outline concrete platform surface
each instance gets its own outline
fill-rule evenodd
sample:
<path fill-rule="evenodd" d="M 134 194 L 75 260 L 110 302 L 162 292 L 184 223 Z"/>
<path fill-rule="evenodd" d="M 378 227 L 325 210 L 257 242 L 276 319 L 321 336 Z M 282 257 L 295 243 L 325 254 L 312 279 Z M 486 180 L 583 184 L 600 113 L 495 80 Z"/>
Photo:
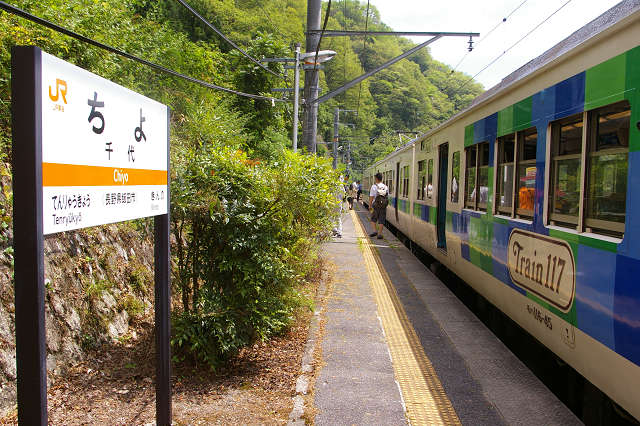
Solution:
<path fill-rule="evenodd" d="M 399 425 L 406 424 L 404 409 L 382 328 L 376 312 L 376 306 L 362 254 L 358 246 L 354 225 L 348 213 L 343 213 L 343 237 L 326 244 L 324 250 L 329 261 L 335 265 L 334 280 L 328 291 L 329 298 L 326 309 L 326 321 L 322 346 L 322 364 L 315 383 L 315 406 L 317 410 L 315 425 Z"/>

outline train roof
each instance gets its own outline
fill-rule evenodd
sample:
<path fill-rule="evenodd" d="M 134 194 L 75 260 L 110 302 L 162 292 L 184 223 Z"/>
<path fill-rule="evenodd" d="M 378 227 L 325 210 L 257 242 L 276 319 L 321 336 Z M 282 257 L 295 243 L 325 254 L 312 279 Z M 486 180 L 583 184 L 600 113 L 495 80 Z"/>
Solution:
<path fill-rule="evenodd" d="M 392 153 L 399 153 L 416 142 L 427 138 L 443 128 L 462 118 L 476 108 L 521 83 L 527 78 L 542 70 L 547 66 L 569 52 L 575 49 L 630 16 L 640 12 L 640 0 L 624 0 L 576 31 L 560 42 L 549 49 L 539 56 L 533 59 L 502 79 L 501 82 L 476 97 L 468 107 L 453 116 L 435 128 L 396 148 Z M 387 159 L 386 158 L 376 162 L 369 167 L 374 167 Z"/>

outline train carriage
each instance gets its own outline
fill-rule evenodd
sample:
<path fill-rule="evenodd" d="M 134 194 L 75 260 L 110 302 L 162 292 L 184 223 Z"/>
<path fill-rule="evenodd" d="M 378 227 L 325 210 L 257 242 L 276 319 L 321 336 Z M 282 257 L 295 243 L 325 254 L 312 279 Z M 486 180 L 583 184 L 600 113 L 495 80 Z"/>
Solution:
<path fill-rule="evenodd" d="M 376 172 L 381 172 L 392 188 L 387 220 L 467 283 L 635 417 L 640 417 L 640 196 L 640 114 L 640 1 L 624 1 L 517 71 L 476 99 L 470 107 L 445 123 L 414 140 L 367 169 L 365 184 L 368 189 Z"/>

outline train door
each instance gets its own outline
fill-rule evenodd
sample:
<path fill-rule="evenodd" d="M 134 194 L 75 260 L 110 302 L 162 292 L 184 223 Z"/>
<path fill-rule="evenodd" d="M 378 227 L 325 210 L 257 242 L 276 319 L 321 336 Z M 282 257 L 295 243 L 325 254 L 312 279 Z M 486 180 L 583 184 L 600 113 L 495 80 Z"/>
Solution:
<path fill-rule="evenodd" d="M 396 166 L 395 181 L 395 212 L 396 226 L 398 226 L 399 220 L 398 210 L 399 198 L 399 189 L 400 183 L 399 185 L 400 179 L 400 162 L 397 162 Z"/>
<path fill-rule="evenodd" d="M 439 146 L 439 159 L 438 182 L 437 217 L 437 247 L 446 251 L 446 211 L 447 189 L 448 163 L 448 144 L 443 144 Z"/>

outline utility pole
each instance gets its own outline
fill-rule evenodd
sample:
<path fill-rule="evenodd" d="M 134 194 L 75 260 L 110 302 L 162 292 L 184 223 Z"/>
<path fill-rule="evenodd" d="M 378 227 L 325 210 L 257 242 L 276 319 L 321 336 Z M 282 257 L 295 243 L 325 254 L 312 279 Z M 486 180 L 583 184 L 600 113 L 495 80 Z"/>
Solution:
<path fill-rule="evenodd" d="M 307 149 L 309 153 L 316 153 L 317 123 L 318 104 L 315 101 L 318 96 L 319 73 L 317 69 L 305 70 L 305 79 L 304 96 L 305 100 L 303 130 L 303 144 Z M 320 39 L 321 14 L 321 0 L 308 0 L 307 11 L 307 23 L 306 52 L 316 52 Z"/>
<path fill-rule="evenodd" d="M 337 106 L 334 111 L 334 132 L 332 152 L 333 160 L 333 168 L 337 170 L 337 160 L 339 136 L 339 112 L 340 110 Z"/>
<path fill-rule="evenodd" d="M 299 94 L 299 72 L 300 50 L 301 44 L 296 42 L 295 55 L 294 85 L 294 103 L 293 126 L 292 136 L 293 144 L 293 153 L 297 152 L 298 123 Z"/>
<path fill-rule="evenodd" d="M 339 141 L 339 128 L 340 124 L 339 117 L 340 112 L 357 112 L 356 110 L 342 109 L 336 107 L 334 111 L 334 133 L 332 154 L 333 158 L 333 168 L 336 169 L 337 167 L 338 147 Z M 350 123 L 341 123 L 344 125 L 350 126 L 355 129 L 355 125 Z M 348 162 L 347 164 L 347 170 L 348 168 Z M 349 146 L 350 148 L 350 141 Z"/>

